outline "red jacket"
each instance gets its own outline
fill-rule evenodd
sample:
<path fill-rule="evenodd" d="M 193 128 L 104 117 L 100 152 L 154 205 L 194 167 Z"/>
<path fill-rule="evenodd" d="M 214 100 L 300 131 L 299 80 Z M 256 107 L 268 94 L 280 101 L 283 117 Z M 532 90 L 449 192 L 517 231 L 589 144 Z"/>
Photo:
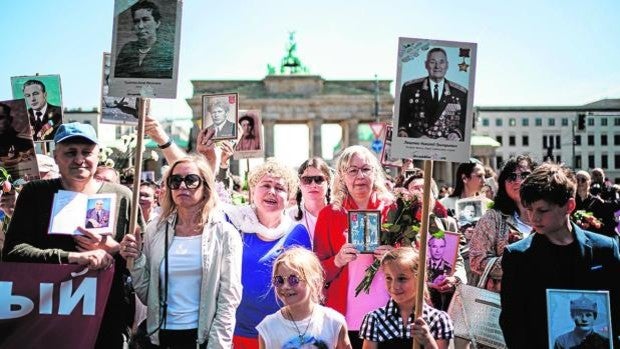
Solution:
<path fill-rule="evenodd" d="M 333 308 L 342 314 L 346 314 L 348 278 L 348 268 L 344 267 L 340 268 L 334 265 L 335 257 L 347 240 L 348 221 L 347 214 L 348 210 L 354 210 L 359 209 L 352 198 L 348 197 L 344 200 L 341 210 L 335 210 L 331 204 L 321 210 L 317 219 L 314 238 L 314 250 L 320 261 L 326 273 L 326 281 L 329 285 L 325 290 L 326 306 Z M 386 218 L 387 212 L 393 207 L 380 201 L 373 195 L 369 201 L 367 210 L 381 210 L 382 223 Z"/>

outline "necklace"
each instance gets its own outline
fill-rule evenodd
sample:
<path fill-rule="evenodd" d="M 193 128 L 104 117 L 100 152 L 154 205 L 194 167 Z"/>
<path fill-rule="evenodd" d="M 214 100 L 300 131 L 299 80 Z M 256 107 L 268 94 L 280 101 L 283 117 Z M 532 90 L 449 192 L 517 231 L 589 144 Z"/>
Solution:
<path fill-rule="evenodd" d="M 138 48 L 139 53 L 144 54 L 148 53 L 151 49 L 151 47 L 146 48 L 148 49 L 142 49 Z"/>
<path fill-rule="evenodd" d="M 290 321 L 293 322 L 295 328 L 298 334 L 299 342 L 300 345 L 302 345 L 304 340 L 304 336 L 305 336 L 308 330 L 312 320 L 313 310 L 314 312 L 314 306 L 313 308 L 310 317 L 310 319 L 303 333 L 301 332 L 294 319 L 289 309 L 287 309 L 288 316 Z"/>

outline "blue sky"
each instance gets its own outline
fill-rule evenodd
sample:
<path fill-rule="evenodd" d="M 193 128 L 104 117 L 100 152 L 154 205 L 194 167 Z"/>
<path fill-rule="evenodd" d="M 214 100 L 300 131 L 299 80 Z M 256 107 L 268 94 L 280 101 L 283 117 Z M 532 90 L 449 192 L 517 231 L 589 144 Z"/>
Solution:
<path fill-rule="evenodd" d="M 184 100 L 192 96 L 191 79 L 261 79 L 266 75 L 266 64 L 277 64 L 283 55 L 289 31 L 296 31 L 299 56 L 312 72 L 327 79 L 373 79 L 375 73 L 381 79 L 394 79 L 396 74 L 396 46 L 398 36 L 474 42 L 478 43 L 478 63 L 474 98 L 475 105 L 580 105 L 604 98 L 620 98 L 620 2 L 615 0 L 587 1 L 543 1 L 539 0 L 505 1 L 478 0 L 472 1 L 369 1 L 236 1 L 184 0 L 183 11 L 178 99 L 159 101 L 152 107 L 156 116 L 189 115 L 190 111 Z M 111 50 L 113 1 L 43 0 L 21 1 L 4 1 L 0 17 L 0 30 L 4 49 L 0 59 L 0 100 L 11 99 L 10 76 L 36 74 L 61 74 L 64 107 L 91 109 L 99 104 L 102 52 Z"/>

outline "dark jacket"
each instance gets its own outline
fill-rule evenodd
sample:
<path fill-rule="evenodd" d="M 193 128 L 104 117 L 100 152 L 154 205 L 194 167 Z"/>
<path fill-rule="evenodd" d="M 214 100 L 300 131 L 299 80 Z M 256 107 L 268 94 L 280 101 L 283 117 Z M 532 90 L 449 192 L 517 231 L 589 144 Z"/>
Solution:
<path fill-rule="evenodd" d="M 620 273 L 620 254 L 617 240 L 598 234 L 583 230 L 572 223 L 574 244 L 563 247 L 552 245 L 545 235 L 534 234 L 505 248 L 502 261 L 503 275 L 502 279 L 500 323 L 508 348 L 548 348 L 547 306 L 546 289 L 605 290 L 609 290 L 613 331 L 617 335 L 620 330 L 620 291 L 617 278 Z M 560 255 L 553 252 L 562 249 Z"/>

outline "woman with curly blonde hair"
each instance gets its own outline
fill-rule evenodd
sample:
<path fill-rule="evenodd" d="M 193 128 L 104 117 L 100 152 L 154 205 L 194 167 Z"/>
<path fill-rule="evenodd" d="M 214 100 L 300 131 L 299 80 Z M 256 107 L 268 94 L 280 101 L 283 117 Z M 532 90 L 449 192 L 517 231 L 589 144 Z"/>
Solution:
<path fill-rule="evenodd" d="M 270 158 L 264 163 L 251 171 L 248 179 L 252 205 L 238 206 L 224 206 L 229 220 L 241 233 L 243 244 L 243 256 L 241 282 L 243 286 L 242 300 L 236 315 L 237 321 L 233 341 L 235 348 L 258 348 L 258 334 L 256 327 L 264 317 L 279 310 L 274 290 L 271 286 L 271 277 L 273 262 L 287 247 L 297 245 L 311 250 L 310 236 L 306 228 L 285 214 L 284 209 L 297 190 L 297 176 L 291 169 Z"/>
<path fill-rule="evenodd" d="M 321 211 L 317 220 L 314 239 L 314 249 L 326 273 L 326 281 L 329 285 L 326 289 L 326 304 L 346 316 L 348 328 L 354 330 L 348 333 L 354 348 L 361 348 L 361 342 L 357 336 L 363 316 L 369 311 L 385 305 L 389 297 L 383 285 L 383 275 L 380 271 L 373 280 L 368 294 L 364 293 L 355 296 L 355 288 L 363 278 L 366 268 L 372 264 L 375 258 L 380 258 L 393 246 L 380 246 L 371 254 L 360 254 L 353 244 L 347 242 L 348 221 L 347 214 L 349 210 L 380 210 L 382 221 L 386 219 L 388 211 L 394 208 L 394 197 L 387 189 L 382 167 L 373 153 L 365 147 L 356 145 L 346 148 L 337 161 L 335 178 L 333 188 L 333 202 Z M 355 306 L 350 305 L 355 301 Z"/>

